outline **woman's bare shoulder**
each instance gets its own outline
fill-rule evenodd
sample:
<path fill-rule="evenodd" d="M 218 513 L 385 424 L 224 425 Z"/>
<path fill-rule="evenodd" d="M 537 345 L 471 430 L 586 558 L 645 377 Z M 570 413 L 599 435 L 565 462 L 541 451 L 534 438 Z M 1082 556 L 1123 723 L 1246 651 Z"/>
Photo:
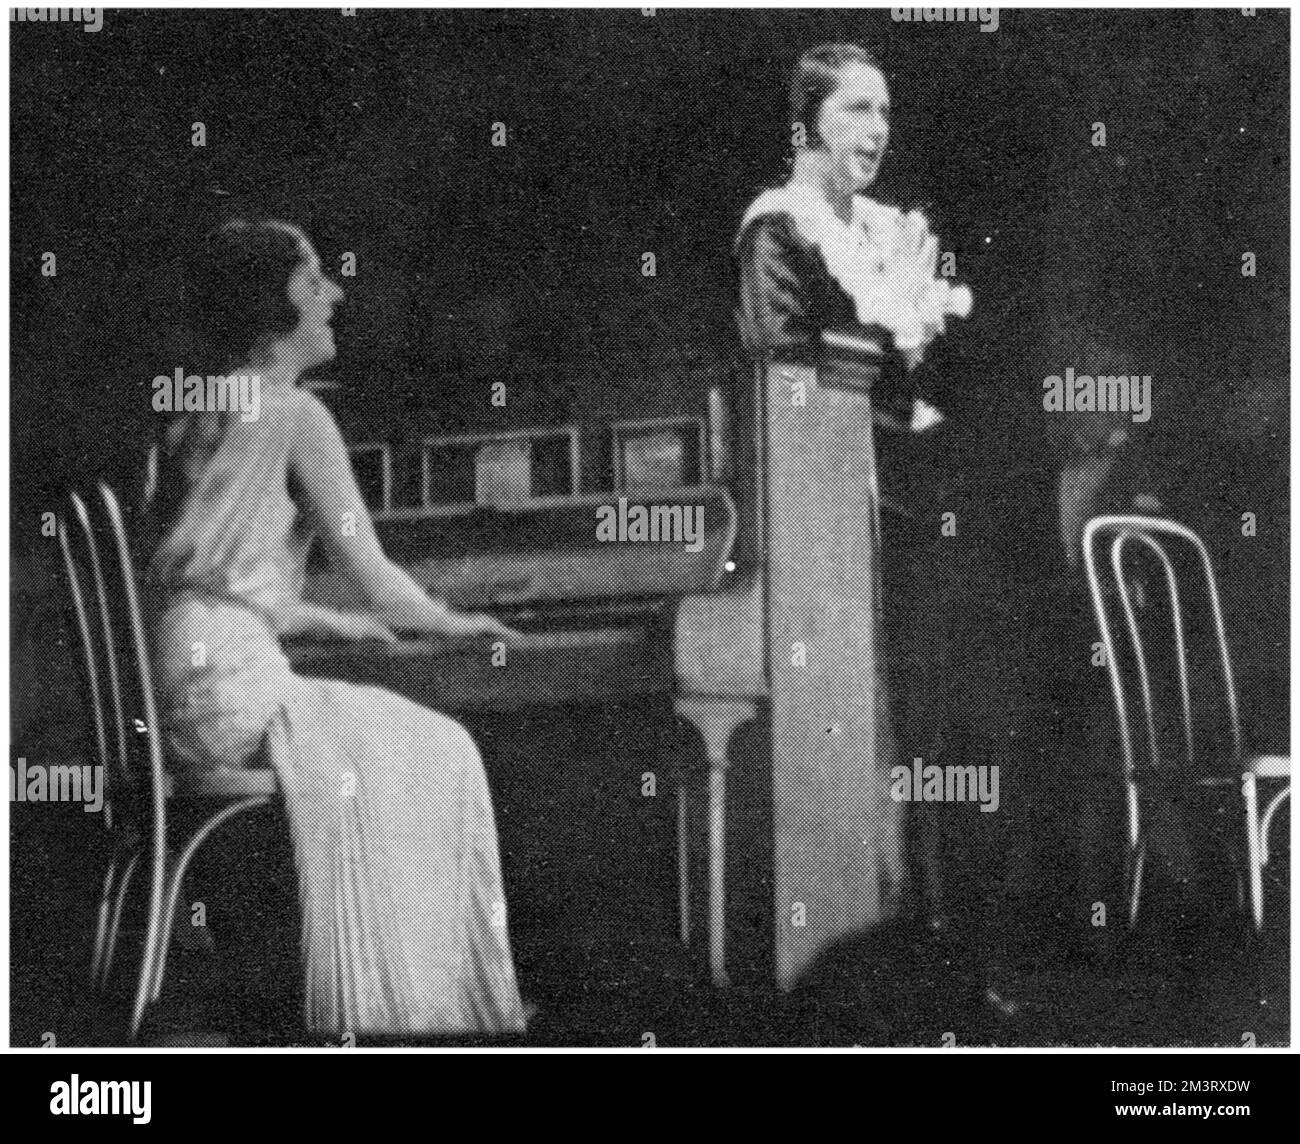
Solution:
<path fill-rule="evenodd" d="M 291 409 L 298 427 L 308 430 L 319 430 L 325 428 L 336 428 L 336 422 L 329 408 L 314 392 L 296 385 L 291 392 Z"/>
<path fill-rule="evenodd" d="M 308 465 L 318 463 L 326 456 L 333 454 L 346 455 L 347 450 L 341 429 L 329 408 L 317 395 L 305 389 L 294 388 L 287 410 L 291 427 L 291 450 L 300 466 L 309 457 Z"/>

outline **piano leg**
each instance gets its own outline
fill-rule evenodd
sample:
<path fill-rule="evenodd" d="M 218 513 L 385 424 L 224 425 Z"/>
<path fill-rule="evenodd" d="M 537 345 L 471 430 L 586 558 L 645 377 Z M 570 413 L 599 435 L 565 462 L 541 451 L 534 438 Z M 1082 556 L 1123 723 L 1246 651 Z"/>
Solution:
<path fill-rule="evenodd" d="M 726 939 L 726 862 L 725 839 L 726 783 L 726 739 L 724 738 L 718 756 L 710 749 L 709 800 L 709 852 L 710 958 L 711 976 L 715 987 L 725 987 L 730 984 L 726 969 L 725 945 Z"/>
<path fill-rule="evenodd" d="M 677 796 L 677 817 L 679 920 L 680 938 L 683 946 L 689 947 L 690 939 L 690 906 L 688 810 L 688 791 L 685 782 L 678 785 Z"/>
<path fill-rule="evenodd" d="M 674 703 L 677 714 L 691 722 L 701 734 L 709 757 L 708 808 L 709 954 L 711 977 L 715 986 L 726 987 L 729 983 L 726 968 L 726 775 L 729 742 L 736 729 L 758 716 L 756 703 L 737 699 L 678 697 Z"/>

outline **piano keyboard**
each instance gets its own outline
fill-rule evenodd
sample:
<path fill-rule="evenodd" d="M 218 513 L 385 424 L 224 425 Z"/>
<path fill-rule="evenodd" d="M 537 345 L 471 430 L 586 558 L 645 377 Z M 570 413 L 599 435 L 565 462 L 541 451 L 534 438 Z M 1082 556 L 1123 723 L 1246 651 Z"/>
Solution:
<path fill-rule="evenodd" d="M 641 627 L 605 628 L 523 632 L 505 641 L 504 662 L 493 663 L 497 637 L 485 636 L 467 640 L 405 639 L 396 644 L 321 643 L 290 645 L 287 652 L 296 673 L 384 687 L 423 705 L 452 712 L 509 711 L 531 707 L 610 702 L 671 693 L 673 684 L 672 646 Z"/>

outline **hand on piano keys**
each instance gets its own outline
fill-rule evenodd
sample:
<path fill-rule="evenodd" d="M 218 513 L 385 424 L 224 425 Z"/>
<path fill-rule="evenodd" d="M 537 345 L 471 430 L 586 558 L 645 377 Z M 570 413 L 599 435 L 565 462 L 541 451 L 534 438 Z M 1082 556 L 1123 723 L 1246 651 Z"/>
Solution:
<path fill-rule="evenodd" d="M 408 637 L 440 638 L 466 640 L 481 637 L 490 637 L 511 642 L 521 637 L 521 633 L 503 623 L 495 617 L 486 613 L 465 613 L 448 609 L 441 630 L 435 633 L 424 631 L 408 633 L 398 632 Z"/>
<path fill-rule="evenodd" d="M 432 642 L 467 642 L 489 638 L 513 643 L 523 635 L 487 613 L 464 613 L 447 609 L 438 630 L 418 629 L 409 630 L 391 625 L 377 615 L 357 612 L 341 612 L 318 608 L 315 629 L 312 634 L 318 640 L 330 641 L 339 640 L 351 643 L 376 643 L 392 645 L 421 640 Z M 295 632 L 295 637 L 301 639 L 302 635 Z"/>
<path fill-rule="evenodd" d="M 381 686 L 434 709 L 464 712 L 506 712 L 534 707 L 629 701 L 644 696 L 668 696 L 673 686 L 671 647 L 637 626 L 616 628 L 541 630 L 513 634 L 508 640 L 481 632 L 473 637 L 433 636 L 427 633 L 400 634 L 394 643 L 349 644 L 294 641 L 285 647 L 292 666 L 301 674 Z"/>
<path fill-rule="evenodd" d="M 376 619 L 376 623 L 387 625 L 391 638 L 383 641 L 389 643 L 418 641 L 468 644 L 489 639 L 495 642 L 513 643 L 521 634 L 490 614 L 483 612 L 462 612 L 439 601 L 433 600 L 422 611 L 411 609 L 404 615 L 390 616 L 383 620 Z"/>

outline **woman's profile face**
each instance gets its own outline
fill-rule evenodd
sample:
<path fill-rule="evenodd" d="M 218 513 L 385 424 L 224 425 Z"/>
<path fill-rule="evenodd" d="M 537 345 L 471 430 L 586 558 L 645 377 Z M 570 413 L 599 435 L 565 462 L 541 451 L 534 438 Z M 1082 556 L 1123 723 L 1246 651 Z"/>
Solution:
<path fill-rule="evenodd" d="M 285 353 L 293 359 L 294 365 L 304 371 L 333 359 L 337 352 L 331 323 L 335 308 L 344 296 L 341 288 L 324 274 L 319 256 L 305 236 L 298 234 L 298 240 L 302 259 L 290 279 L 287 288 L 288 295 L 300 315 L 299 325 L 286 341 Z"/>
<path fill-rule="evenodd" d="M 816 126 L 824 148 L 829 156 L 832 176 L 840 188 L 849 193 L 859 193 L 866 190 L 875 180 L 882 162 L 889 135 L 889 92 L 883 73 L 874 66 L 856 63 L 847 65 L 839 71 L 837 88 L 823 101 Z"/>

